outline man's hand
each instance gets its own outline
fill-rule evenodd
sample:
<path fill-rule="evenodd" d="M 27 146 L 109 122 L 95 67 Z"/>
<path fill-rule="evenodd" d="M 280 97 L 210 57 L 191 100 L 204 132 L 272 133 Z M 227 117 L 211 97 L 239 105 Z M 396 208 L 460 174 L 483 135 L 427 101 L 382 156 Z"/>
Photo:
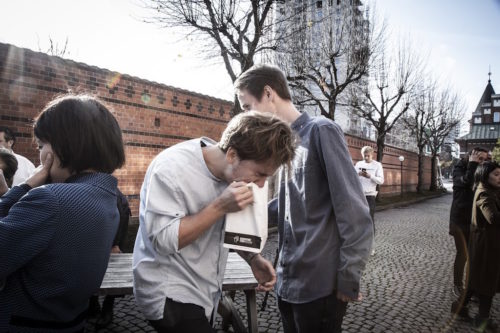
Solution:
<path fill-rule="evenodd" d="M 48 153 L 45 158 L 41 165 L 37 167 L 33 173 L 25 182 L 28 185 L 32 188 L 34 188 L 45 184 L 49 178 L 50 172 L 53 162 L 53 153 Z"/>
<path fill-rule="evenodd" d="M 368 172 L 364 171 L 361 171 L 357 174 L 360 176 L 367 178 L 371 178 L 371 176 Z"/>
<path fill-rule="evenodd" d="M 122 253 L 122 252 L 119 246 L 117 245 L 116 245 L 112 247 L 111 252 L 112 253 Z"/>
<path fill-rule="evenodd" d="M 474 150 L 473 149 L 469 157 L 469 161 L 474 162 L 480 163 L 481 161 L 480 156 L 482 152 Z"/>
<path fill-rule="evenodd" d="M 0 196 L 1 196 L 7 192 L 8 190 L 9 189 L 4 176 L 3 171 L 4 170 L 0 169 Z"/>
<path fill-rule="evenodd" d="M 337 291 L 337 299 L 338 299 L 344 302 L 360 301 L 364 298 L 363 297 L 361 293 L 359 293 L 357 298 L 352 298 L 344 294 L 340 291 Z"/>
<path fill-rule="evenodd" d="M 232 182 L 223 192 L 217 199 L 216 204 L 217 208 L 221 210 L 225 213 L 240 211 L 249 205 L 253 203 L 253 192 L 246 182 L 238 181 L 240 182 Z"/>
<path fill-rule="evenodd" d="M 270 291 L 273 287 L 276 282 L 276 273 L 271 263 L 259 254 L 258 254 L 252 258 L 250 262 L 250 265 L 253 273 L 258 282 L 257 291 Z"/>

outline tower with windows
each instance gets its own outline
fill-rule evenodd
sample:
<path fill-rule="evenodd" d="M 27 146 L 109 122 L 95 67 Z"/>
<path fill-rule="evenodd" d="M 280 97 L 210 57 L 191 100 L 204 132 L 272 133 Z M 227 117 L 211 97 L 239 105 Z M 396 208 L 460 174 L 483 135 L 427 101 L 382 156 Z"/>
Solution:
<path fill-rule="evenodd" d="M 491 71 L 488 73 L 489 77 L 488 82 L 484 91 L 476 108 L 472 114 L 472 117 L 469 121 L 470 126 L 469 133 L 455 140 L 460 146 L 460 154 L 462 155 L 466 153 L 476 146 L 480 146 L 492 151 L 500 135 L 500 94 L 496 94 L 491 82 Z"/>

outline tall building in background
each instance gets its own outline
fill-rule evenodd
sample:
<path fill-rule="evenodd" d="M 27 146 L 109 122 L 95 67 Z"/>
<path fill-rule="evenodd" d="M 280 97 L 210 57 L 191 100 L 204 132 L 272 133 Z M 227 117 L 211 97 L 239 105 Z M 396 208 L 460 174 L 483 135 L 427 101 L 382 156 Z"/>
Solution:
<path fill-rule="evenodd" d="M 491 82 L 491 73 L 487 73 L 490 77 L 486 87 L 475 110 L 472 114 L 472 117 L 469 121 L 470 126 L 469 133 L 455 140 L 460 146 L 460 155 L 462 156 L 476 146 L 480 146 L 492 151 L 500 135 L 500 94 L 496 94 Z"/>
<path fill-rule="evenodd" d="M 320 102 L 325 110 L 330 110 L 329 97 L 324 93 L 322 85 L 332 81 L 341 83 L 345 81 L 347 67 L 356 58 L 352 55 L 360 52 L 359 48 L 365 47 L 368 43 L 369 22 L 365 8 L 360 0 L 289 0 L 276 2 L 273 12 L 269 17 L 274 23 L 273 39 L 278 40 L 277 48 L 267 53 L 262 61 L 276 64 L 287 73 L 292 91 L 294 102 L 301 112 L 306 112 L 312 115 L 317 115 L 321 114 Z M 369 122 L 353 113 L 348 106 L 348 88 L 339 95 L 335 108 L 334 119 L 342 128 L 345 132 L 366 138 L 375 139 L 375 131 Z M 363 76 L 358 82 L 351 84 L 367 85 L 367 77 Z M 299 77 L 309 78 L 299 83 L 290 78 Z M 335 65 L 332 66 L 331 57 L 335 57 Z"/>

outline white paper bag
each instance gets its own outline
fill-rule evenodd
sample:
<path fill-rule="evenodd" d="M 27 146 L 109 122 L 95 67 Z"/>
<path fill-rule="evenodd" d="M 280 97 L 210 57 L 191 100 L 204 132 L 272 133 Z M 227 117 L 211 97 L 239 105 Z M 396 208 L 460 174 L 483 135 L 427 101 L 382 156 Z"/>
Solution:
<path fill-rule="evenodd" d="M 262 188 L 252 183 L 248 184 L 252 189 L 254 198 L 254 202 L 241 211 L 227 214 L 226 219 L 224 242 L 224 247 L 239 250 L 258 253 L 262 251 L 268 236 L 268 214 L 267 210 L 268 196 L 268 184 L 267 180 Z"/>

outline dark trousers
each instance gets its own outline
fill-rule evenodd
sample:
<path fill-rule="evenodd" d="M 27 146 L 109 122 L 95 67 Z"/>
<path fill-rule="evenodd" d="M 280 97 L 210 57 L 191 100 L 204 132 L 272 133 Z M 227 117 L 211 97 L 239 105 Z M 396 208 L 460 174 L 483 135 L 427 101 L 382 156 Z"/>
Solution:
<path fill-rule="evenodd" d="M 462 288 L 463 284 L 465 265 L 467 261 L 468 253 L 468 246 L 469 234 L 457 228 L 453 234 L 454 239 L 456 248 L 456 254 L 454 264 L 454 285 Z"/>
<path fill-rule="evenodd" d="M 376 203 L 376 196 L 366 196 L 366 200 L 367 200 L 369 206 L 369 210 L 371 218 L 372 218 L 373 230 L 374 236 L 375 234 L 375 225 L 374 218 Z"/>
<path fill-rule="evenodd" d="M 343 318 L 346 312 L 347 303 L 337 299 L 335 292 L 330 295 L 307 303 L 295 304 L 284 301 L 279 297 L 278 300 L 278 305 L 281 315 L 283 327 L 285 333 L 308 333 L 313 332 L 324 333 L 328 332 L 338 333 L 342 331 L 341 329 Z"/>
<path fill-rule="evenodd" d="M 194 304 L 180 303 L 167 298 L 166 299 L 164 310 L 163 318 L 159 320 L 150 320 L 150 322 L 157 332 L 164 333 L 187 333 L 191 332 L 208 333 L 213 333 L 215 332 L 209 322 L 202 307 Z"/>

